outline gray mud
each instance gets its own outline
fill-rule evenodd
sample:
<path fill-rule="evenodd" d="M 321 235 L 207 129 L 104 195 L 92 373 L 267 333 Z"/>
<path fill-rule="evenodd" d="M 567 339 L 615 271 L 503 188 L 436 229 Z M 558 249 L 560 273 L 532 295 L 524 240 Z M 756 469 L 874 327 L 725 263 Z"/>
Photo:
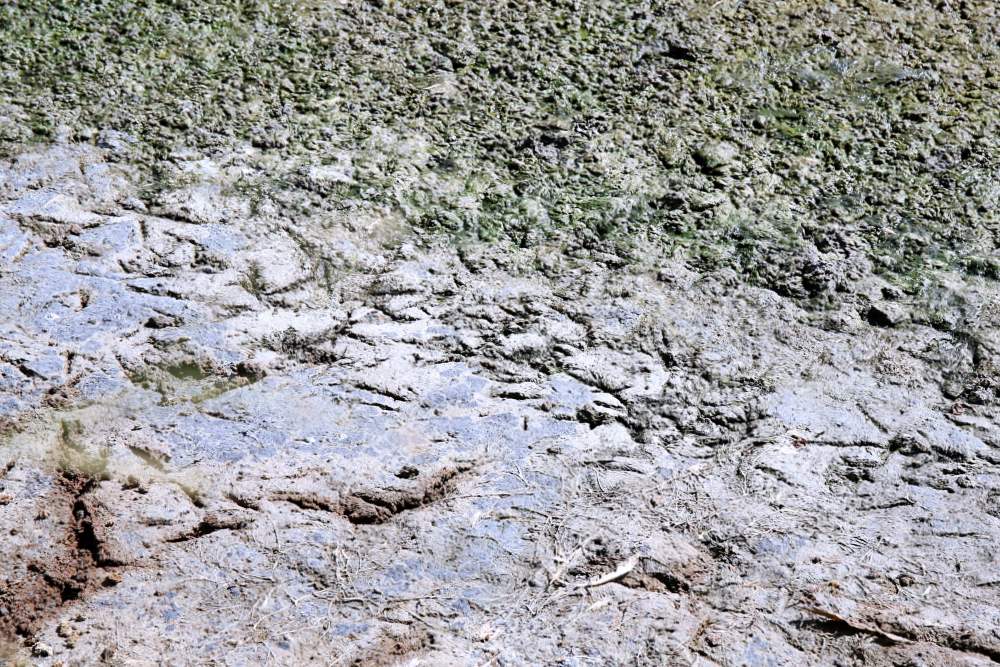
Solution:
<path fill-rule="evenodd" d="M 0 6 L 5 61 L 0 178 L 0 581 L 0 662 L 46 665 L 988 665 L 1000 662 L 1000 299 L 997 209 L 997 24 L 992 3 L 721 3 L 665 6 L 549 3 L 441 4 L 400 3 L 215 5 L 83 3 L 65 7 L 29 2 Z M 79 58 L 103 44 L 104 59 Z"/>

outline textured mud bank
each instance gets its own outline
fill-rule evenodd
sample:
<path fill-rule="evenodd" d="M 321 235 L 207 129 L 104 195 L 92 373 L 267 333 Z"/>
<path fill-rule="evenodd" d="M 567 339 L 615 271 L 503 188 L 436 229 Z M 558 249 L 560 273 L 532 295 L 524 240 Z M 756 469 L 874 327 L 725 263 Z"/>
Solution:
<path fill-rule="evenodd" d="M 982 665 L 1000 663 L 1000 378 L 1000 292 L 997 267 L 997 18 L 992 3 L 529 3 L 159 4 L 23 2 L 0 6 L 0 54 L 3 58 L 0 185 L 0 662 L 46 665 Z"/>

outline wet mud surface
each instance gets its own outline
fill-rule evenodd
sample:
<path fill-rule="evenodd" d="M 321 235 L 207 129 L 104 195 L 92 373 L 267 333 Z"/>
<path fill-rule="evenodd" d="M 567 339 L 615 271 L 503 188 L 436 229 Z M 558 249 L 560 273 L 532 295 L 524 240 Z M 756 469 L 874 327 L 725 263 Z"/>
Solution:
<path fill-rule="evenodd" d="M 935 8 L 926 34 L 944 41 L 944 25 L 963 25 L 938 60 L 909 8 L 870 5 L 884 20 L 870 29 L 838 3 L 773 10 L 747 3 L 720 3 L 644 19 L 638 7 L 620 38 L 634 47 L 638 22 L 676 21 L 677 35 L 653 37 L 631 71 L 652 78 L 661 59 L 681 91 L 716 76 L 726 48 L 791 57 L 767 23 L 799 11 L 821 31 L 795 30 L 790 38 L 858 57 L 847 71 L 818 50 L 798 84 L 769 88 L 767 67 L 720 88 L 719 109 L 754 92 L 816 107 L 816 115 L 762 114 L 758 129 L 790 135 L 773 145 L 725 117 L 693 114 L 713 101 L 660 103 L 681 141 L 654 144 L 552 120 L 527 141 L 488 143 L 468 125 L 453 134 L 465 162 L 442 163 L 439 107 L 406 107 L 415 97 L 381 98 L 369 77 L 381 70 L 371 31 L 358 35 L 358 114 L 372 123 L 411 112 L 428 126 L 340 135 L 336 156 L 300 115 L 298 92 L 285 120 L 259 131 L 205 112 L 185 126 L 144 127 L 156 110 L 111 100 L 107 118 L 59 116 L 59 110 L 106 72 L 91 68 L 30 117 L 9 113 L 0 170 L 0 439 L 0 662 L 46 665 L 988 665 L 1000 662 L 1000 379 L 1000 286 L 991 272 L 997 243 L 992 159 L 995 31 L 985 2 Z M 521 103 L 544 74 L 519 80 L 525 57 L 558 58 L 582 91 L 580 44 L 614 25 L 614 10 L 592 2 L 562 49 L 545 40 L 526 45 L 508 72 L 493 73 L 499 105 Z M 892 174 L 863 137 L 883 110 L 901 129 Z M 860 96 L 870 105 L 841 138 L 818 143 L 823 123 Z M 912 62 L 866 60 L 861 53 L 888 33 L 911 45 Z M 420 29 L 443 38 L 404 57 L 448 52 L 456 8 Z M 604 103 L 566 114 L 628 125 L 638 111 Z M 9 76 L 1 90 L 21 107 L 49 83 Z M 466 73 L 426 82 L 435 92 L 477 100 Z M 334 21 L 317 9 L 305 26 L 368 26 L 354 6 Z M 483 181 L 456 189 L 457 171 L 502 164 Z M 254 24 L 264 53 L 281 13 Z M 543 31 L 549 16 L 531 4 L 527 34 Z M 21 57 L 62 33 L 24 38 Z M 901 145 L 930 131 L 936 150 Z M 590 155 L 605 169 L 574 179 Z M 980 48 L 982 57 L 962 76 L 960 59 Z M 311 66 L 300 64 L 289 86 L 303 85 Z M 654 208 L 638 194 L 659 186 Z M 606 74 L 617 94 L 632 85 Z M 173 88 L 140 97 L 151 106 Z"/>

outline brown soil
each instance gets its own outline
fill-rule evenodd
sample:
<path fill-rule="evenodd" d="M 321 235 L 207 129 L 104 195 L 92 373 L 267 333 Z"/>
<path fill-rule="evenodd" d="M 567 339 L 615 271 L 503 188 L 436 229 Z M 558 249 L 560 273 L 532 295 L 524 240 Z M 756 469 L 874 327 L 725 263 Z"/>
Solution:
<path fill-rule="evenodd" d="M 64 526 L 64 535 L 53 545 L 54 553 L 45 560 L 37 559 L 27 564 L 27 575 L 15 581 L 7 581 L 0 597 L 0 605 L 7 611 L 0 619 L 0 637 L 12 640 L 15 636 L 30 637 L 51 617 L 66 605 L 83 598 L 93 591 L 104 587 L 116 585 L 120 579 L 115 570 L 121 563 L 107 553 L 104 537 L 104 525 L 97 506 L 89 496 L 97 482 L 92 478 L 64 471 L 59 478 L 54 491 L 46 500 L 47 512 L 58 514 L 57 522 Z"/>

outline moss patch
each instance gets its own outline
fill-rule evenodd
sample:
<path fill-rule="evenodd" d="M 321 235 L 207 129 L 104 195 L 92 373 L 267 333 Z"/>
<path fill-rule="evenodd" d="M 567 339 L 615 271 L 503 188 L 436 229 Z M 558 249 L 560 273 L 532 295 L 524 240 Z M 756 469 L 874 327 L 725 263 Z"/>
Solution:
<path fill-rule="evenodd" d="M 772 2 L 419 2 L 412 0 L 355 3 L 188 1 L 138 3 L 90 0 L 83 2 L 15 2 L 0 6 L 0 60 L 9 64 L 0 82 L 0 143 L 5 151 L 65 133 L 122 150 L 146 166 L 153 190 L 163 185 L 178 149 L 218 153 L 249 142 L 271 161 L 242 184 L 258 207 L 269 198 L 288 211 L 392 212 L 419 230 L 528 245 L 559 238 L 572 247 L 643 253 L 681 249 L 712 264 L 728 265 L 765 284 L 804 270 L 797 254 L 806 246 L 845 257 L 860 252 L 888 275 L 906 276 L 941 267 L 963 268 L 990 277 L 989 264 L 962 259 L 996 252 L 998 99 L 996 9 L 988 2 L 942 3 Z M 736 149 L 725 166 L 696 159 L 705 144 L 722 141 Z"/>

